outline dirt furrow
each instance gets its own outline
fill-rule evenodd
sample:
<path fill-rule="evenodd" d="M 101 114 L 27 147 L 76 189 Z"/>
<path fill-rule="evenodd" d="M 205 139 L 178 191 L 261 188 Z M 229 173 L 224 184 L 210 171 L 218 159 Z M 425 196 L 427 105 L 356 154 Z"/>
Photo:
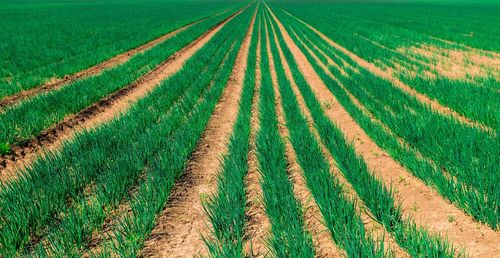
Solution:
<path fill-rule="evenodd" d="M 228 22 L 250 5 L 248 5 L 219 23 L 187 46 L 180 50 L 150 72 L 131 84 L 109 95 L 74 115 L 69 116 L 58 124 L 48 129 L 33 139 L 21 145 L 12 147 L 12 153 L 0 157 L 0 182 L 13 179 L 25 166 L 29 166 L 39 156 L 46 152 L 51 152 L 55 153 L 62 147 L 63 143 L 67 142 L 73 138 L 76 133 L 96 127 L 110 121 L 126 111 L 136 102 L 145 96 L 163 81 L 180 70 L 188 59 L 201 48 Z"/>
<path fill-rule="evenodd" d="M 115 56 L 100 63 L 75 73 L 70 75 L 66 75 L 62 78 L 52 80 L 37 87 L 32 88 L 4 98 L 0 102 L 0 110 L 1 110 L 7 107 L 15 105 L 28 98 L 44 93 L 60 88 L 75 81 L 96 75 L 107 69 L 113 68 L 126 62 L 134 56 L 138 54 L 142 53 L 167 40 L 179 33 L 198 23 L 199 23 L 211 17 L 207 17 L 194 22 L 193 22 L 175 30 L 165 34 L 155 39 L 137 47 Z M 223 11 L 213 15 L 215 16 L 223 14 L 228 11 Z"/>
<path fill-rule="evenodd" d="M 309 84 L 313 86 L 313 90 L 320 102 L 333 103 L 332 108 L 325 110 L 328 117 L 342 130 L 344 134 L 353 144 L 357 152 L 365 161 L 371 171 L 388 185 L 392 185 L 397 190 L 395 198 L 397 203 L 401 203 L 404 215 L 413 217 L 417 224 L 428 228 L 434 234 L 446 234 L 452 243 L 461 248 L 465 248 L 467 254 L 477 257 L 491 256 L 500 253 L 500 246 L 497 241 L 500 237 L 500 233 L 496 232 L 487 226 L 474 221 L 471 217 L 443 198 L 435 191 L 416 178 L 396 161 L 387 153 L 380 148 L 376 144 L 362 129 L 335 98 L 321 79 L 275 15 L 271 12 L 272 16 L 277 22 L 286 42 L 298 64 L 300 70 Z"/>
<path fill-rule="evenodd" d="M 265 243 L 265 239 L 269 234 L 271 228 L 269 220 L 265 212 L 265 208 L 263 202 L 263 193 L 260 185 L 261 179 L 261 175 L 258 169 L 258 160 L 256 150 L 256 135 L 260 128 L 259 119 L 259 105 L 260 97 L 261 75 L 260 63 L 261 57 L 261 41 L 260 43 L 261 36 L 260 23 L 259 26 L 256 59 L 256 70 L 255 79 L 254 98 L 252 102 L 251 119 L 251 124 L 249 144 L 248 165 L 248 173 L 245 180 L 247 204 L 246 207 L 246 240 L 245 253 L 250 257 L 265 257 L 268 251 Z"/>
<path fill-rule="evenodd" d="M 293 191 L 295 196 L 300 202 L 302 206 L 304 219 L 308 230 L 311 234 L 317 257 L 345 257 L 345 252 L 336 246 L 327 229 L 324 222 L 319 208 L 307 187 L 304 177 L 302 175 L 303 172 L 297 160 L 297 156 L 289 138 L 290 133 L 286 125 L 281 95 L 279 90 L 277 74 L 275 68 L 274 58 L 273 58 L 270 47 L 270 39 L 267 25 L 266 27 L 267 51 L 271 73 L 271 77 L 275 94 L 275 102 L 276 112 L 278 119 L 278 127 L 281 138 L 284 140 L 286 153 L 286 157 L 288 165 L 288 171 L 293 183 Z"/>
<path fill-rule="evenodd" d="M 203 198 L 215 191 L 217 182 L 216 177 L 220 167 L 220 159 L 227 150 L 227 143 L 233 130 L 233 126 L 237 118 L 239 105 L 247 62 L 253 25 L 255 20 L 256 11 L 235 61 L 231 76 L 221 97 L 213 113 L 184 174 L 180 184 L 175 185 L 168 205 L 157 219 L 157 223 L 145 245 L 142 255 L 157 257 L 190 257 L 207 254 L 207 250 L 201 236 L 207 236 L 210 232 L 203 206 Z"/>
<path fill-rule="evenodd" d="M 468 118 L 448 107 L 441 104 L 437 101 L 419 92 L 396 77 L 391 73 L 383 70 L 374 64 L 367 61 L 332 40 L 315 28 L 297 17 L 287 12 L 286 13 L 305 25 L 329 44 L 346 55 L 362 67 L 373 74 L 385 80 L 390 82 L 395 86 L 408 94 L 412 95 L 418 100 L 423 103 L 430 106 L 434 110 L 444 115 L 448 115 L 463 123 L 483 130 L 489 133 L 494 133 L 493 129 Z"/>
<path fill-rule="evenodd" d="M 327 158 L 331 172 L 340 181 L 350 198 L 356 200 L 358 211 L 360 215 L 368 233 L 380 238 L 383 237 L 385 246 L 391 248 L 398 257 L 410 257 L 407 253 L 399 247 L 399 246 L 383 227 L 383 226 L 373 219 L 373 215 L 369 212 L 349 182 L 347 181 L 339 170 L 337 165 L 334 159 L 322 142 L 318 132 L 315 128 L 313 119 L 305 103 L 305 101 L 293 77 L 291 69 L 285 57 L 277 39 L 277 35 L 272 28 L 275 35 L 275 43 L 277 46 L 278 50 L 285 72 L 285 74 L 290 83 L 302 113 L 308 121 L 309 126 L 320 146 L 324 156 Z"/>

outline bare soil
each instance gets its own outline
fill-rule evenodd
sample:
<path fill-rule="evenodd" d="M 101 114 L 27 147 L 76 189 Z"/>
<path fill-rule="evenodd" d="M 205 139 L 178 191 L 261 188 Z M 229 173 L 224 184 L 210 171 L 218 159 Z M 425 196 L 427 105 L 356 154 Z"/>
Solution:
<path fill-rule="evenodd" d="M 436 191 L 427 186 L 421 181 L 417 179 L 407 170 L 398 163 L 388 154 L 376 145 L 340 104 L 331 93 L 315 71 L 304 55 L 296 45 L 277 18 L 272 14 L 284 36 L 285 40 L 308 83 L 312 86 L 317 98 L 323 103 L 332 103 L 332 107 L 325 111 L 329 118 L 341 129 L 348 140 L 352 141 L 357 152 L 365 161 L 371 171 L 388 185 L 392 184 L 397 193 L 395 197 L 397 202 L 401 204 L 404 216 L 413 218 L 417 224 L 427 228 L 431 232 L 435 234 L 445 234 L 453 244 L 460 248 L 464 248 L 467 254 L 476 257 L 484 257 L 493 256 L 500 253 L 500 246 L 498 242 L 500 234 L 487 226 L 477 222 L 471 217 L 440 196 Z M 450 217 L 454 218 L 451 222 Z"/>
<path fill-rule="evenodd" d="M 261 36 L 260 25 L 259 27 L 256 60 L 256 70 L 254 94 L 254 98 L 252 103 L 251 120 L 251 127 L 249 143 L 248 166 L 249 166 L 248 173 L 245 180 L 247 204 L 246 207 L 246 233 L 245 252 L 248 257 L 263 257 L 267 256 L 268 252 L 265 241 L 271 230 L 270 222 L 265 212 L 265 208 L 263 204 L 263 195 L 260 183 L 261 177 L 258 166 L 258 160 L 256 152 L 256 135 L 260 128 L 259 119 L 259 104 L 260 98 L 261 76 L 260 60 L 261 60 L 260 42 Z"/>
<path fill-rule="evenodd" d="M 166 208 L 157 219 L 157 223 L 145 245 L 142 255 L 157 257 L 191 257 L 199 255 L 207 255 L 207 250 L 202 239 L 210 234 L 210 227 L 203 209 L 203 198 L 214 193 L 217 184 L 216 179 L 221 163 L 220 157 L 227 152 L 227 143 L 232 133 L 234 124 L 237 118 L 242 89 L 245 73 L 253 25 L 255 18 L 256 11 L 240 50 L 236 58 L 231 77 L 228 82 L 222 96 L 213 113 L 184 174 L 181 183 L 174 186 L 172 195 Z"/>

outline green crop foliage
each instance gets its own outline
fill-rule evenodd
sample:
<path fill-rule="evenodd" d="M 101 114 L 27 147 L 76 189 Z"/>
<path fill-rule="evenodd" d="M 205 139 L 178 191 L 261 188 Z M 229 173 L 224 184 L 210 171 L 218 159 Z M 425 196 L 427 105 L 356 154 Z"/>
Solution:
<path fill-rule="evenodd" d="M 177 51 L 188 44 L 217 23 L 232 14 L 227 12 L 226 14 L 213 17 L 208 19 L 189 28 L 170 39 L 141 54 L 136 55 L 124 64 L 105 71 L 96 76 L 77 81 L 58 90 L 52 91 L 50 93 L 37 96 L 8 109 L 0 115 L 0 142 L 7 142 L 11 144 L 21 143 L 35 137 L 45 129 L 59 122 L 67 116 L 76 113 L 104 97 L 130 84 L 151 70 Z"/>
<path fill-rule="evenodd" d="M 366 234 L 363 222 L 360 216 L 357 212 L 354 202 L 347 197 L 343 188 L 339 182 L 330 172 L 330 167 L 323 155 L 319 145 L 311 131 L 309 129 L 307 120 L 300 111 L 299 105 L 293 92 L 290 83 L 286 77 L 284 70 L 275 42 L 275 38 L 273 34 L 273 30 L 270 29 L 271 50 L 273 55 L 278 79 L 279 89 L 282 98 L 282 102 L 286 124 L 290 132 L 290 140 L 297 155 L 298 162 L 303 170 L 306 183 L 312 194 L 324 218 L 331 235 L 339 247 L 344 248 L 349 257 L 384 257 L 384 248 L 382 243 L 377 247 L 374 240 L 370 236 Z M 272 27 L 273 29 L 277 26 L 273 23 Z"/>
<path fill-rule="evenodd" d="M 8 143 L 0 143 L 0 154 L 7 154 L 11 152 L 10 144 Z"/>
<path fill-rule="evenodd" d="M 287 60 L 291 67 L 294 78 L 314 121 L 314 124 L 323 143 L 334 158 L 340 170 L 356 191 L 358 195 L 374 216 L 376 220 L 383 224 L 387 231 L 392 234 L 397 242 L 413 256 L 442 257 L 453 257 L 455 251 L 447 241 L 431 235 L 424 229 L 417 227 L 411 219 L 403 219 L 401 211 L 394 199 L 392 188 L 388 189 L 384 184 L 369 171 L 367 166 L 363 159 L 357 155 L 355 149 L 347 140 L 342 133 L 325 114 L 321 105 L 315 96 L 310 86 L 306 81 L 299 70 L 297 65 L 293 59 L 292 54 L 284 42 L 281 33 L 278 33 L 280 43 Z M 312 145 L 310 144 L 296 145 L 304 149 Z M 296 153 L 310 153 L 311 151 L 299 150 L 297 149 Z M 300 117 L 300 113 L 289 116 L 292 118 Z M 289 124 L 295 125 L 305 123 L 305 118 L 301 123 L 297 122 Z M 294 102 L 292 106 L 298 106 Z M 315 155 L 321 155 L 320 151 Z M 318 164 L 318 161 L 310 163 Z"/>
<path fill-rule="evenodd" d="M 257 156 L 259 163 L 259 169 L 262 176 L 261 187 L 263 191 L 263 198 L 264 206 L 270 222 L 272 234 L 269 238 L 268 243 L 271 254 L 277 257 L 314 257 L 314 250 L 310 234 L 306 231 L 299 201 L 294 197 L 293 188 L 287 173 L 287 164 L 285 154 L 285 147 L 278 130 L 278 124 L 274 102 L 275 96 L 272 84 L 270 69 L 266 46 L 267 42 L 266 37 L 261 36 L 261 66 L 262 79 L 260 88 L 259 113 L 260 128 L 256 136 Z M 261 32 L 265 32 L 262 13 L 260 27 Z"/>
<path fill-rule="evenodd" d="M 403 146 L 388 132 L 372 121 L 351 102 L 346 92 L 334 81 L 326 75 L 302 46 L 300 46 L 311 62 L 320 76 L 337 98 L 353 117 L 368 133 L 374 140 L 417 176 L 430 185 L 436 187 L 441 194 L 481 221 L 487 222 L 494 228 L 498 226 L 499 210 L 498 205 L 499 187 L 496 183 L 500 175 L 497 164 L 499 160 L 497 154 L 500 149 L 496 136 L 492 136 L 474 128 L 465 126 L 452 119 L 446 118 L 431 111 L 425 106 L 394 88 L 389 83 L 370 74 L 360 68 L 361 74 L 351 73 L 348 78 L 344 76 L 334 67 L 329 67 L 330 70 L 368 110 L 389 127 L 392 132 L 406 141 L 409 146 Z M 286 14 L 280 15 L 305 42 L 314 42 L 331 57 L 339 56 L 348 61 L 352 66 L 357 67 L 355 63 L 334 49 L 300 23 Z M 313 49 L 320 58 L 326 64 L 326 59 Z M 444 168 L 449 174 L 441 173 Z"/>
<path fill-rule="evenodd" d="M 35 87 L 54 78 L 60 78 L 99 63 L 111 57 L 143 44 L 190 22 L 201 19 L 209 14 L 228 9 L 241 4 L 234 1 L 218 1 L 214 2 L 166 0 L 156 1 L 124 1 L 108 0 L 96 2 L 88 1 L 71 2 L 57 0 L 53 1 L 0 1 L 0 26 L 2 30 L 0 37 L 0 61 L 2 65 L 0 71 L 0 99 L 27 89 Z"/>
<path fill-rule="evenodd" d="M 243 27 L 244 22 L 250 15 L 248 10 L 229 23 L 199 52 L 190 60 L 182 70 L 159 86 L 155 91 L 139 102 L 125 115 L 107 125 L 80 135 L 72 142 L 67 144 L 59 154 L 50 155 L 38 161 L 17 180 L 3 187 L 0 191 L 2 198 L 0 215 L 2 222 L 0 229 L 0 252 L 5 255 L 28 252 L 35 243 L 39 245 L 34 251 L 39 255 L 50 254 L 78 256 L 84 251 L 93 230 L 98 230 L 110 212 L 126 198 L 131 198 L 127 194 L 132 187 L 143 187 L 144 182 L 138 177 L 149 174 L 161 153 L 171 153 L 166 148 L 172 144 L 171 140 L 182 132 L 181 128 L 203 129 L 205 125 L 189 123 L 194 117 L 209 116 L 211 107 L 215 105 L 229 73 L 237 48 L 227 52 L 230 46 L 238 45 L 234 38 L 244 35 L 234 30 L 235 26 Z M 40 239 L 46 239 L 51 245 L 49 250 L 44 250 Z M 189 138 L 195 144 L 199 136 Z M 86 193 L 85 189 L 91 189 L 90 196 Z M 130 153 L 130 147 L 136 151 Z"/>
<path fill-rule="evenodd" d="M 244 36 L 249 26 L 254 9 L 250 7 L 231 22 L 235 28 L 233 32 L 228 34 L 232 36 L 234 40 L 233 48 L 227 54 L 227 61 L 223 62 L 218 73 L 212 79 L 209 92 L 205 98 L 199 105 L 196 111 L 189 117 L 187 122 L 171 137 L 166 147 L 155 159 L 145 181 L 138 190 L 138 193 L 131 202 L 132 213 L 121 219 L 114 232 L 116 240 L 112 245 L 111 249 L 105 250 L 104 255 L 112 253 L 127 257 L 136 255 L 154 226 L 155 217 L 164 207 L 172 187 L 176 179 L 181 176 L 191 154 L 195 150 L 196 144 L 209 120 L 229 78 L 234 62 Z M 204 56 L 204 52 L 200 51 L 198 56 Z M 211 47 L 217 47 L 218 43 L 214 41 L 216 45 Z M 170 155 L 175 152 L 178 155 Z"/>
<path fill-rule="evenodd" d="M 499 5 L 493 5 L 480 3 L 472 4 L 447 4 L 439 5 L 420 3 L 387 3 L 383 4 L 357 3 L 326 3 L 317 4 L 305 3 L 280 3 L 279 6 L 306 21 L 338 43 L 363 58 L 373 63 L 378 64 L 382 63 L 390 69 L 398 70 L 398 66 L 393 61 L 398 60 L 398 65 L 404 64 L 409 73 L 399 74 L 399 78 L 411 87 L 472 120 L 488 126 L 497 132 L 500 128 L 500 83 L 498 79 L 491 76 L 481 77 L 468 76 L 473 82 L 462 80 L 453 80 L 443 76 L 439 76 L 435 79 L 431 79 L 424 76 L 423 71 L 434 70 L 421 63 L 429 60 L 417 55 L 408 55 L 401 53 L 399 49 L 406 49 L 413 46 L 428 45 L 458 51 L 471 51 L 461 44 L 465 44 L 484 50 L 498 51 L 499 47 L 498 40 L 493 36 L 500 33 L 498 26 L 485 26 L 498 20 Z M 456 44 L 445 43 L 434 38 L 456 41 Z M 474 37 L 462 36 L 474 31 Z M 420 76 L 414 77 L 411 72 L 418 72 Z M 491 53 L 482 53 L 481 55 L 492 57 Z M 471 18 L 477 22 L 470 23 Z M 328 26 L 334 23 L 338 26 Z M 435 61 L 429 63 L 432 67 Z M 456 57 L 456 62 L 461 58 Z M 498 68 L 494 73 L 498 74 Z M 423 13 L 418 12 L 425 9 Z"/>
<path fill-rule="evenodd" d="M 204 236 L 206 244 L 210 253 L 214 257 L 246 257 L 243 249 L 245 228 L 245 208 L 247 202 L 245 188 L 244 179 L 248 171 L 248 155 L 250 131 L 250 123 L 252 103 L 254 92 L 255 80 L 257 36 L 258 22 L 255 22 L 252 31 L 252 35 L 247 64 L 238 114 L 228 146 L 228 153 L 223 157 L 223 161 L 221 172 L 217 179 L 217 193 L 209 198 L 204 204 L 205 211 L 212 225 L 213 231 L 210 236 Z"/>

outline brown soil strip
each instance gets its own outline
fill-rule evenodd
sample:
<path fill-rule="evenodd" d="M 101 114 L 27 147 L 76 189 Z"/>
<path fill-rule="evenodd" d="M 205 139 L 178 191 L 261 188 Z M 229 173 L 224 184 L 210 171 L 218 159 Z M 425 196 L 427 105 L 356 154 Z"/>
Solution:
<path fill-rule="evenodd" d="M 404 214 L 413 218 L 417 224 L 427 227 L 431 233 L 444 234 L 459 248 L 465 248 L 467 254 L 477 257 L 493 256 L 500 253 L 500 246 L 498 242 L 500 234 L 489 227 L 475 221 L 461 210 L 442 198 L 438 193 L 413 176 L 387 153 L 377 146 L 375 142 L 368 136 L 330 92 L 301 51 L 293 41 L 279 20 L 272 14 L 281 31 L 288 46 L 291 50 L 300 70 L 309 84 L 313 86 L 313 90 L 320 102 L 333 103 L 332 108 L 325 110 L 328 117 L 342 130 L 344 134 L 354 145 L 358 154 L 364 159 L 371 171 L 388 185 L 392 184 L 397 191 L 395 196 L 396 202 L 400 203 Z"/>
<path fill-rule="evenodd" d="M 203 198 L 214 192 L 217 184 L 216 178 L 220 168 L 220 157 L 227 152 L 227 143 L 233 130 L 233 126 L 237 118 L 240 98 L 245 74 L 253 25 L 255 18 L 256 11 L 240 50 L 236 58 L 231 77 L 228 82 L 221 98 L 215 109 L 192 157 L 180 183 L 174 186 L 171 197 L 167 206 L 157 219 L 157 223 L 145 245 L 142 255 L 158 257 L 191 257 L 201 255 L 207 255 L 207 250 L 201 236 L 208 236 L 210 232 L 203 206 Z"/>
<path fill-rule="evenodd" d="M 135 55 L 142 53 L 152 48 L 160 43 L 169 39 L 192 26 L 209 18 L 207 17 L 191 23 L 168 33 L 140 46 L 120 54 L 93 66 L 70 75 L 65 75 L 64 78 L 56 79 L 51 80 L 51 81 L 41 85 L 18 93 L 14 95 L 8 96 L 0 100 L 0 110 L 13 105 L 17 104 L 26 99 L 42 93 L 45 93 L 69 84 L 77 80 L 87 78 L 100 73 L 104 70 L 112 68 L 122 64 L 126 62 Z M 216 13 L 214 16 L 227 12 L 227 11 Z"/>
<path fill-rule="evenodd" d="M 351 199 L 355 200 L 358 205 L 357 207 L 362 219 L 368 233 L 380 238 L 384 236 L 384 243 L 386 247 L 390 247 L 398 257 L 410 257 L 404 250 L 403 251 L 395 241 L 381 225 L 373 219 L 373 215 L 369 212 L 353 188 L 338 169 L 337 164 L 332 156 L 323 144 L 319 135 L 314 125 L 314 121 L 306 105 L 302 95 L 293 77 L 291 69 L 278 42 L 276 33 L 274 31 L 275 41 L 285 72 L 287 78 L 290 82 L 293 91 L 297 99 L 302 113 L 306 118 L 311 131 L 312 131 L 322 150 L 323 154 L 327 159 L 332 173 L 335 177 L 339 179 L 339 182 L 343 185 L 346 192 Z"/>
<path fill-rule="evenodd" d="M 246 207 L 246 232 L 245 252 L 248 257 L 265 257 L 268 251 L 265 242 L 268 235 L 271 230 L 270 222 L 266 214 L 263 202 L 263 194 L 260 183 L 262 178 L 259 169 L 258 160 L 256 150 L 256 135 L 260 128 L 259 119 L 259 107 L 261 80 L 261 70 L 260 66 L 261 54 L 260 47 L 261 49 L 261 31 L 259 26 L 256 60 L 256 69 L 254 95 L 252 102 L 251 121 L 251 127 L 249 143 L 248 166 L 248 173 L 245 180 L 247 204 Z"/>
<path fill-rule="evenodd" d="M 58 124 L 48 129 L 35 138 L 22 145 L 12 147 L 12 154 L 0 156 L 0 182 L 13 179 L 24 167 L 28 166 L 34 162 L 38 156 L 43 156 L 45 152 L 50 152 L 55 153 L 62 147 L 63 143 L 67 142 L 73 138 L 76 133 L 96 127 L 110 121 L 115 118 L 124 113 L 136 102 L 145 96 L 163 81 L 180 70 L 188 59 L 201 48 L 228 22 L 243 11 L 245 7 L 219 23 L 187 46 L 176 53 L 150 72 L 131 84 L 121 89 L 102 99 L 74 115 L 68 117 Z"/>
<path fill-rule="evenodd" d="M 392 75 L 392 73 L 382 70 L 374 64 L 367 61 L 332 40 L 315 28 L 297 17 L 289 13 L 286 13 L 305 25 L 332 46 L 346 55 L 366 70 L 379 77 L 390 82 L 395 86 L 405 92 L 415 97 L 416 99 L 442 114 L 450 116 L 467 125 L 482 129 L 488 132 L 494 132 L 494 130 L 488 127 L 470 119 L 460 114 L 448 107 L 442 105 L 437 101 L 419 92 Z"/>
<path fill-rule="evenodd" d="M 266 24 L 267 51 L 271 73 L 271 77 L 275 94 L 275 103 L 278 120 L 278 125 L 281 138 L 285 141 L 286 155 L 288 166 L 288 171 L 293 183 L 293 191 L 295 196 L 300 202 L 302 206 L 304 219 L 308 230 L 311 234 L 317 257 L 346 257 L 345 252 L 336 246 L 330 235 L 329 231 L 326 227 L 320 211 L 313 197 L 307 188 L 306 183 L 302 175 L 303 171 L 297 161 L 297 157 L 294 149 L 289 139 L 289 131 L 287 127 L 282 104 L 282 100 L 278 86 L 278 80 L 274 60 L 270 47 L 270 38 L 268 33 L 268 29 Z"/>

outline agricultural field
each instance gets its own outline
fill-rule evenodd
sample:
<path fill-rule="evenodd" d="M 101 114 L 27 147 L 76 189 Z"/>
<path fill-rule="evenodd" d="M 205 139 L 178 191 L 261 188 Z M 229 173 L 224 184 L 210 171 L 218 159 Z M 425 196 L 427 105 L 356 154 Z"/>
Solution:
<path fill-rule="evenodd" d="M 0 0 L 0 215 L 0 257 L 426 257 L 496 257 L 500 255 L 500 6 L 496 1 L 458 1 L 410 0 L 406 1 L 302 0 L 104 0 L 100 1 L 78 0 Z"/>

